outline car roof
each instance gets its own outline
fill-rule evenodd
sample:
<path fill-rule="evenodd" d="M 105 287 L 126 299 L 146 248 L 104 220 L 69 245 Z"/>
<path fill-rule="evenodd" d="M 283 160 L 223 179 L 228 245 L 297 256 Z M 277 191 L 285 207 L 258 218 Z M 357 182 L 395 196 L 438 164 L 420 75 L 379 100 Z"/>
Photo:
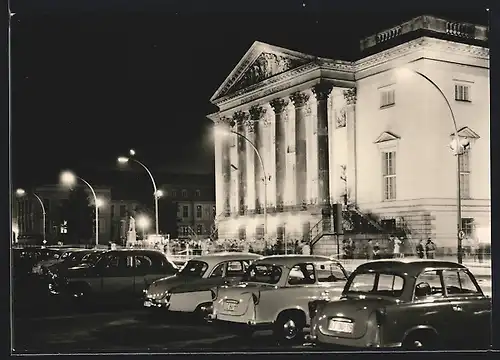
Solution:
<path fill-rule="evenodd" d="M 298 263 L 302 263 L 328 261 L 333 261 L 338 263 L 337 260 L 326 256 L 316 255 L 300 255 L 294 254 L 292 255 L 277 255 L 267 256 L 259 260 L 258 259 L 258 263 L 263 263 L 267 264 L 280 265 L 290 267 L 295 265 Z"/>
<path fill-rule="evenodd" d="M 198 256 L 192 259 L 193 260 L 208 262 L 218 262 L 232 260 L 239 261 L 237 260 L 260 259 L 262 255 L 252 253 L 232 252 L 220 252 L 222 253 L 217 253 Z"/>
<path fill-rule="evenodd" d="M 385 259 L 383 260 L 377 260 L 368 262 L 357 267 L 355 272 L 374 271 L 393 271 L 399 273 L 406 273 L 410 275 L 417 275 L 427 268 L 446 268 L 459 269 L 466 268 L 465 266 L 452 261 L 425 259 Z"/>

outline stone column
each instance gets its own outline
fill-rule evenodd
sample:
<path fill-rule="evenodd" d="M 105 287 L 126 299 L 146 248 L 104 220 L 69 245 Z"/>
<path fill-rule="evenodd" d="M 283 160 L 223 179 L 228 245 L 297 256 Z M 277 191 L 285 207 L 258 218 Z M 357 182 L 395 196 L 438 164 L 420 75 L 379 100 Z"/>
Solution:
<path fill-rule="evenodd" d="M 356 99 L 356 88 L 352 88 L 344 91 L 343 94 L 347 102 L 346 109 L 346 126 L 347 136 L 348 156 L 346 173 L 347 171 L 347 185 L 349 193 L 349 198 L 351 202 L 357 202 L 357 155 L 356 132 L 356 115 L 355 111 Z"/>
<path fill-rule="evenodd" d="M 229 137 L 225 137 L 221 139 L 221 171 L 222 175 L 221 179 L 223 183 L 222 190 L 223 205 L 222 203 L 224 215 L 230 215 L 230 185 L 231 181 L 230 176 L 231 176 L 230 155 L 230 143 Z M 219 120 L 216 126 L 220 126 L 224 132 L 230 132 L 230 118 L 222 116 Z"/>
<path fill-rule="evenodd" d="M 300 206 L 305 203 L 307 203 L 307 193 L 306 189 L 307 185 L 307 149 L 306 144 L 307 138 L 305 118 L 305 105 L 309 99 L 308 95 L 300 92 L 296 92 L 289 96 L 295 107 L 295 122 L 296 166 L 296 205 Z"/>
<path fill-rule="evenodd" d="M 262 181 L 264 175 L 262 170 L 262 166 L 259 159 L 257 154 L 255 154 L 254 161 L 255 194 L 255 206 L 256 210 L 262 208 L 267 205 L 265 203 L 264 194 L 260 192 Z M 253 105 L 249 110 L 250 116 L 250 120 L 254 125 L 254 144 L 258 151 L 260 149 L 260 145 L 261 129 L 260 122 L 267 110 L 258 105 Z"/>
<path fill-rule="evenodd" d="M 330 185 L 329 176 L 329 154 L 328 109 L 328 99 L 333 87 L 331 84 L 324 82 L 323 81 L 311 88 L 317 99 L 317 139 L 318 179 L 318 204 L 323 208 L 329 208 L 330 204 L 330 194 L 329 189 Z"/>
<path fill-rule="evenodd" d="M 243 216 L 245 208 L 247 189 L 247 175 L 246 168 L 247 164 L 246 159 L 246 151 L 247 145 L 246 140 L 239 135 L 237 141 L 238 162 L 237 166 L 239 172 L 238 203 L 239 214 Z M 233 119 L 236 123 L 236 131 L 240 134 L 245 135 L 245 124 L 247 123 L 249 116 L 248 114 L 242 111 L 238 111 L 233 115 Z"/>
<path fill-rule="evenodd" d="M 270 104 L 275 113 L 275 149 L 276 177 L 275 181 L 276 185 L 276 206 L 278 209 L 282 209 L 284 204 L 286 169 L 286 156 L 287 152 L 286 145 L 286 124 L 284 120 L 284 111 L 288 103 L 286 100 L 279 98 L 271 101 Z"/>

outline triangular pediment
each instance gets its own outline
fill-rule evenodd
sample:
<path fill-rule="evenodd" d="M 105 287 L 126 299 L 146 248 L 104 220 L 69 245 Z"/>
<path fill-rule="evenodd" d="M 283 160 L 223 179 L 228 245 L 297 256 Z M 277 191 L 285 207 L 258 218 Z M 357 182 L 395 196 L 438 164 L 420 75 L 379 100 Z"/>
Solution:
<path fill-rule="evenodd" d="M 458 130 L 458 133 L 459 137 L 462 137 L 470 139 L 479 139 L 480 137 L 479 135 L 467 126 L 465 126 Z M 454 132 L 449 135 L 451 136 L 455 136 L 455 134 Z"/>
<path fill-rule="evenodd" d="M 313 61 L 316 57 L 298 52 L 256 41 L 250 48 L 226 79 L 210 99 L 212 102 L 217 99 L 237 92 L 241 90 L 252 86 L 272 77 Z"/>
<path fill-rule="evenodd" d="M 389 141 L 399 140 L 400 138 L 401 137 L 393 133 L 386 131 L 382 133 L 381 133 L 374 143 L 381 143 Z"/>

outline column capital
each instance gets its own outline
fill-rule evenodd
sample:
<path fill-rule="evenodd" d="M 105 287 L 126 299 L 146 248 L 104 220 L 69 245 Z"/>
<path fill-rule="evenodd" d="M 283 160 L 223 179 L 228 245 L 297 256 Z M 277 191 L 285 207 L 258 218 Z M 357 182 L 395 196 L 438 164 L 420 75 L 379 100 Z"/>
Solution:
<path fill-rule="evenodd" d="M 260 121 L 266 112 L 266 109 L 262 107 L 259 105 L 254 105 L 249 109 L 250 119 L 256 121 Z"/>
<path fill-rule="evenodd" d="M 231 126 L 232 120 L 232 119 L 226 116 L 220 116 L 215 120 L 215 124 L 218 126 Z"/>
<path fill-rule="evenodd" d="M 343 93 L 345 100 L 346 98 L 347 104 L 348 105 L 355 105 L 357 100 L 357 93 L 356 88 L 349 88 L 351 89 L 344 90 Z"/>
<path fill-rule="evenodd" d="M 270 105 L 273 109 L 276 114 L 282 113 L 284 111 L 288 104 L 288 101 L 284 99 L 280 98 L 277 98 L 270 101 Z"/>
<path fill-rule="evenodd" d="M 249 114 L 243 111 L 239 110 L 233 114 L 233 119 L 238 125 L 241 124 L 245 124 L 249 117 Z"/>
<path fill-rule="evenodd" d="M 293 103 L 296 108 L 299 107 L 301 107 L 305 105 L 309 99 L 309 95 L 306 94 L 302 92 L 296 92 L 290 95 L 290 99 Z"/>
<path fill-rule="evenodd" d="M 333 88 L 333 84 L 323 81 L 322 81 L 311 88 L 312 91 L 315 95 L 317 100 L 326 100 L 330 94 Z"/>

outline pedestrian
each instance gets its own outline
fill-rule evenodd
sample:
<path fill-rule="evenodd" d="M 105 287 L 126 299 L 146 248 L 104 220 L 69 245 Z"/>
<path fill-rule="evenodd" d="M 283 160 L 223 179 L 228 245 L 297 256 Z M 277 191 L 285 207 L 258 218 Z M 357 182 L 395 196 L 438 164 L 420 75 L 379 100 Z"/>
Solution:
<path fill-rule="evenodd" d="M 373 246 L 373 259 L 376 260 L 381 259 L 381 251 L 380 246 L 377 240 Z"/>
<path fill-rule="evenodd" d="M 436 246 L 430 237 L 429 237 L 425 246 L 425 250 L 427 259 L 434 259 L 435 257 Z"/>
<path fill-rule="evenodd" d="M 309 255 L 311 254 L 311 250 L 309 244 L 306 242 L 304 242 L 302 246 L 302 254 L 305 255 Z"/>
<path fill-rule="evenodd" d="M 369 239 L 367 244 L 366 253 L 367 251 L 367 256 L 368 260 L 373 260 L 373 253 L 374 247 L 372 239 Z"/>
<path fill-rule="evenodd" d="M 400 248 L 401 241 L 398 237 L 394 237 L 393 240 L 393 257 L 395 258 L 399 258 L 401 257 Z"/>
<path fill-rule="evenodd" d="M 422 238 L 417 245 L 416 250 L 417 254 L 420 259 L 424 259 L 425 255 L 425 248 L 424 241 Z"/>

